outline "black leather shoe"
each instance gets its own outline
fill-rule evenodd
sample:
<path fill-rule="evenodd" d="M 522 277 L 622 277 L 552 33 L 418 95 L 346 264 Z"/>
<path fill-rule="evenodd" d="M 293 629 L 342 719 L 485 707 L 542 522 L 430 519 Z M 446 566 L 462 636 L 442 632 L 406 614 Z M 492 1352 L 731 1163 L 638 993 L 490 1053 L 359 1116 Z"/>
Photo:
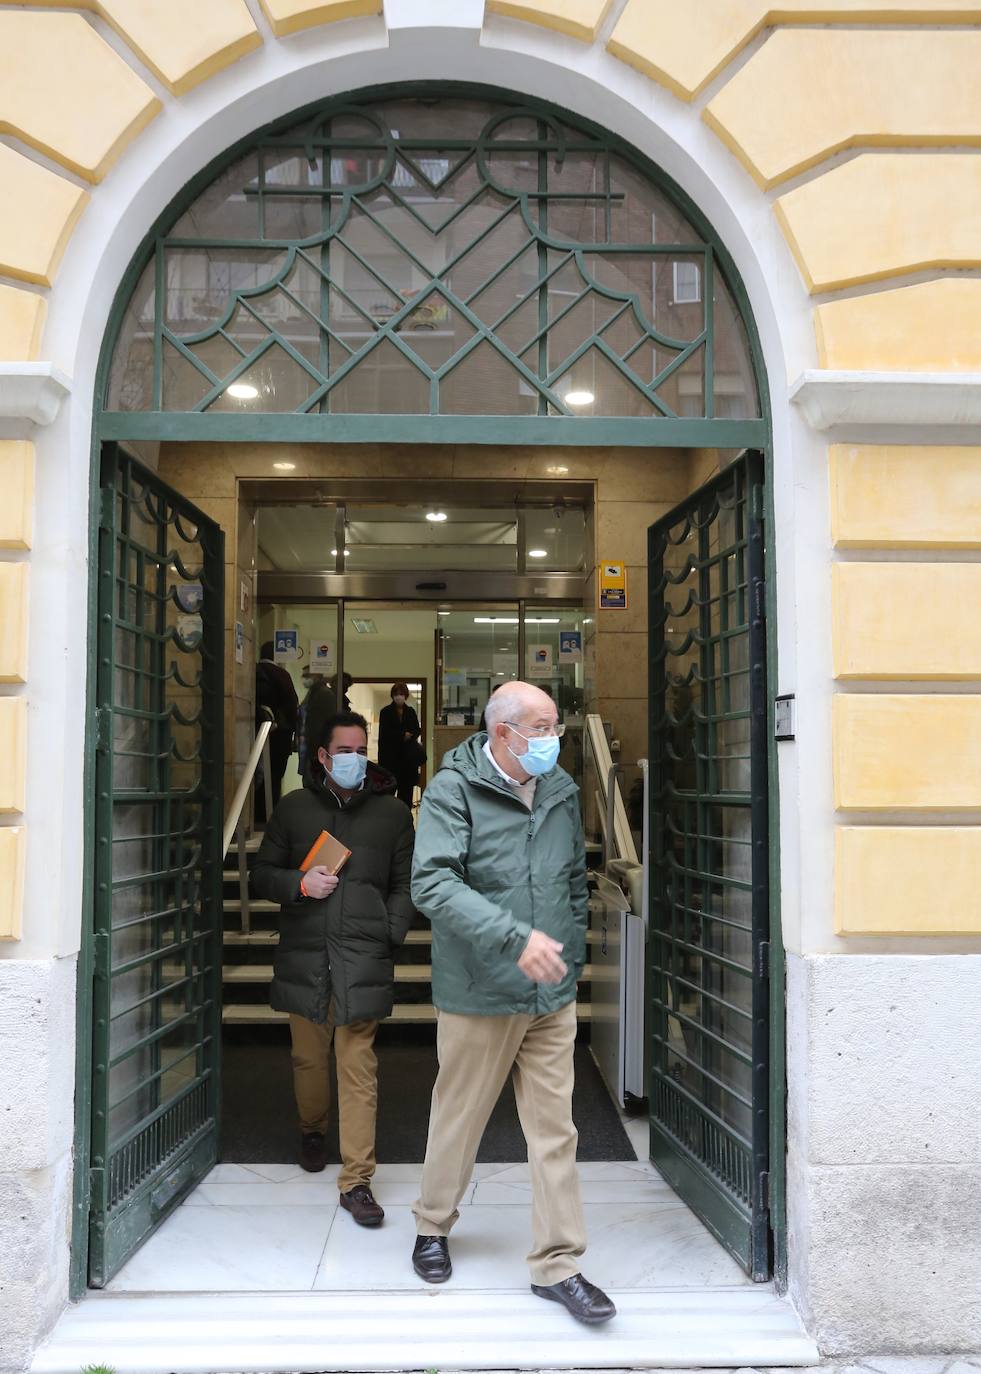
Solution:
<path fill-rule="evenodd" d="M 419 1235 L 416 1240 L 412 1256 L 413 1267 L 417 1275 L 428 1283 L 441 1283 L 446 1281 L 452 1273 L 452 1266 L 449 1254 L 447 1238 L 440 1236 L 429 1236 Z"/>
<path fill-rule="evenodd" d="M 615 1305 L 601 1290 L 578 1273 L 564 1281 L 548 1286 L 532 1284 L 530 1289 L 539 1297 L 560 1303 L 578 1320 L 586 1324 L 597 1325 L 607 1321 L 617 1314 Z"/>
<path fill-rule="evenodd" d="M 327 1159 L 326 1143 L 324 1134 L 318 1132 L 302 1133 L 300 1146 L 299 1161 L 300 1165 L 305 1171 L 314 1173 L 323 1171 L 326 1167 Z"/>

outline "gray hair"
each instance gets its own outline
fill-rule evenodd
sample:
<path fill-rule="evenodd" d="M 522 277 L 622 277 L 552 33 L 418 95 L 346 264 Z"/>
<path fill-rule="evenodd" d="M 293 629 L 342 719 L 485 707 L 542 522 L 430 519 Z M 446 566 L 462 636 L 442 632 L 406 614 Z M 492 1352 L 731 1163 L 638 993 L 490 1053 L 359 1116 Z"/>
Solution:
<path fill-rule="evenodd" d="M 497 725 L 504 722 L 520 720 L 521 714 L 529 707 L 530 694 L 541 691 L 531 684 L 518 681 L 503 684 L 492 693 L 485 707 L 484 716 L 488 734 L 492 734 Z"/>

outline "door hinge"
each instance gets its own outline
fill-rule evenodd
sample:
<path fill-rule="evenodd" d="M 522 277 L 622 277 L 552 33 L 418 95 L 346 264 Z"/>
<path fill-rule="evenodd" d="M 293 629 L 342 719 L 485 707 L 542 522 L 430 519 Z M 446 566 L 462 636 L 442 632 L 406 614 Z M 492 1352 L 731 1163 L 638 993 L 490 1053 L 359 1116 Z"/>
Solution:
<path fill-rule="evenodd" d="M 757 947 L 756 970 L 757 977 L 761 979 L 769 979 L 770 975 L 770 941 L 761 941 Z"/>
<path fill-rule="evenodd" d="M 761 621 L 765 620 L 766 614 L 766 581 L 765 577 L 759 577 L 754 580 L 753 595 L 755 617 Z"/>
<path fill-rule="evenodd" d="M 101 1167 L 93 1167 L 88 1170 L 88 1199 L 90 1211 L 103 1211 L 105 1206 L 105 1170 Z"/>
<path fill-rule="evenodd" d="M 112 739 L 112 712 L 110 707 L 103 706 L 96 709 L 96 749 L 100 752 L 110 752 Z"/>
<path fill-rule="evenodd" d="M 100 486 L 99 491 L 98 518 L 99 527 L 104 530 L 111 531 L 113 526 L 114 505 L 116 496 L 115 486 Z"/>
<path fill-rule="evenodd" d="M 770 1173 L 767 1171 L 762 1171 L 758 1177 L 758 1204 L 759 1208 L 762 1212 L 769 1213 L 770 1209 Z"/>

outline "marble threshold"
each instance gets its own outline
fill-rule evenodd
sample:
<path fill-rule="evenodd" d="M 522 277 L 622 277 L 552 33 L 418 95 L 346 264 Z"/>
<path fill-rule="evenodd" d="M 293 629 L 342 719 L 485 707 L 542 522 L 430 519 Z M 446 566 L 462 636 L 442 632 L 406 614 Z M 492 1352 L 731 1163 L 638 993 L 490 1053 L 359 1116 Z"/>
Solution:
<path fill-rule="evenodd" d="M 315 1177 L 293 1165 L 218 1165 L 148 1240 L 104 1290 L 67 1309 L 35 1356 L 31 1374 L 73 1374 L 91 1364 L 108 1365 L 119 1374 L 236 1374 L 324 1371 L 761 1367 L 811 1365 L 819 1358 L 790 1304 L 769 1285 L 754 1285 L 646 1160 L 580 1165 L 590 1245 L 582 1268 L 613 1295 L 619 1315 L 605 1327 L 590 1330 L 530 1293 L 524 1259 L 530 1237 L 530 1180 L 527 1164 L 478 1164 L 451 1241 L 455 1272 L 445 1288 L 428 1287 L 413 1275 L 409 1259 L 415 1229 L 410 1204 L 418 1188 L 420 1165 L 379 1165 L 374 1190 L 386 1209 L 386 1223 L 378 1232 L 361 1229 L 336 1204 L 336 1165 Z"/>

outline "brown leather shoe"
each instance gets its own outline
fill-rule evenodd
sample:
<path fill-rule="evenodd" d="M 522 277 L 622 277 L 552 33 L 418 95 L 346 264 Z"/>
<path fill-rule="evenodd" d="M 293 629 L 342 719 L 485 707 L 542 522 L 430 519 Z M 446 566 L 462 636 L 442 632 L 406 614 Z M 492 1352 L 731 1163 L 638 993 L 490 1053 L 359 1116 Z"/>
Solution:
<path fill-rule="evenodd" d="M 341 1207 L 350 1212 L 356 1223 L 366 1227 L 378 1227 L 384 1219 L 384 1211 L 374 1198 L 368 1185 L 361 1184 L 338 1196 Z"/>
<path fill-rule="evenodd" d="M 601 1290 L 578 1273 L 565 1281 L 547 1286 L 531 1284 L 531 1290 L 539 1297 L 560 1303 L 579 1321 L 591 1325 L 601 1324 L 616 1315 L 615 1305 Z"/>
<path fill-rule="evenodd" d="M 313 1173 L 320 1172 L 325 1169 L 327 1161 L 326 1141 L 323 1133 L 317 1132 L 301 1133 L 299 1160 L 300 1165 L 305 1171 Z"/>

